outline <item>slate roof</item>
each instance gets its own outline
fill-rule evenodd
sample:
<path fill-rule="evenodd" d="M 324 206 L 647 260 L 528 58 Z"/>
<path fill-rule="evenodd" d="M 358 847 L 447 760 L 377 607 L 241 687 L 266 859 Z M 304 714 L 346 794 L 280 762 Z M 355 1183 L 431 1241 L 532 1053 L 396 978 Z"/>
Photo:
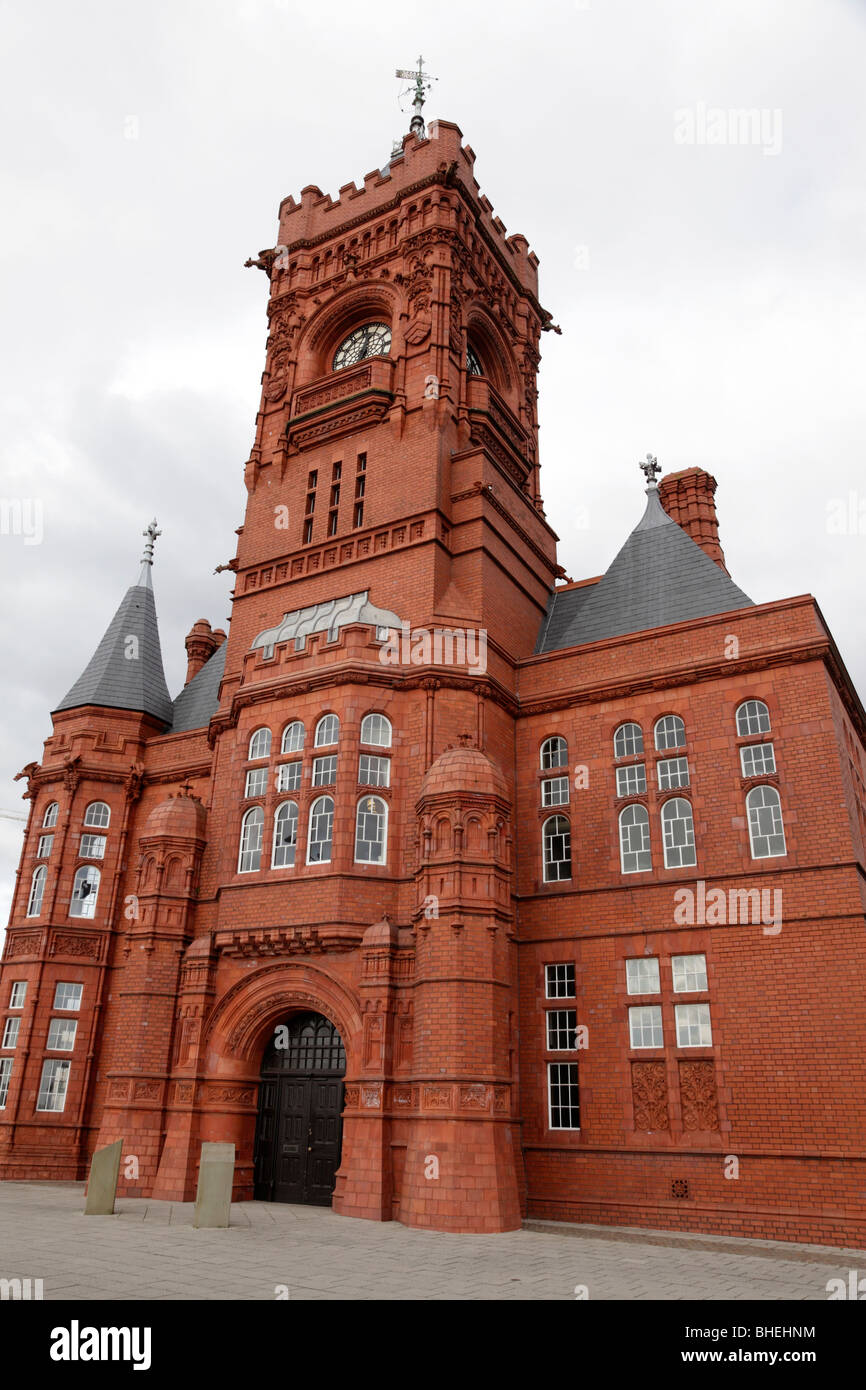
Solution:
<path fill-rule="evenodd" d="M 150 565 L 144 563 L 138 583 L 129 588 L 88 665 L 57 707 L 57 711 L 92 705 L 138 711 L 170 723 L 172 718 L 172 705 L 164 675 L 154 597 L 150 579 Z M 131 637 L 137 639 L 137 655 L 132 655 L 136 648 L 128 642 Z"/>
<path fill-rule="evenodd" d="M 189 683 L 174 700 L 171 728 L 168 732 L 175 733 L 206 727 L 218 706 L 219 688 L 224 672 L 227 642 L 223 642 Z"/>
<path fill-rule="evenodd" d="M 535 650 L 539 654 L 752 606 L 753 602 L 662 508 L 657 487 L 648 488 L 646 512 L 602 578 L 597 583 L 552 594 Z"/>
<path fill-rule="evenodd" d="M 272 650 L 276 644 L 304 638 L 314 633 L 332 632 L 349 623 L 360 623 L 400 630 L 401 619 L 390 610 L 379 609 L 369 602 L 369 590 L 323 602 L 286 613 L 277 625 L 260 633 L 251 644 L 251 649 Z"/>

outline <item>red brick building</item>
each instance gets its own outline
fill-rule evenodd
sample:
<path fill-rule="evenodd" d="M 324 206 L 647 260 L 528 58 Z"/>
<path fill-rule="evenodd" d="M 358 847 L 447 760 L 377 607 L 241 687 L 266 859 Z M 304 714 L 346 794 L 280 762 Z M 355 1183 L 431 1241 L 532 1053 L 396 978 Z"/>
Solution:
<path fill-rule="evenodd" d="M 151 574 L 153 546 L 86 669 L 57 707 L 41 763 L 26 767 L 30 816 L 0 977 L 0 1175 L 6 1178 L 81 1179 L 95 1147 L 123 1138 L 122 1192 L 181 1200 L 194 1194 L 201 1141 L 235 1141 L 238 1198 L 331 1202 L 340 1213 L 445 1230 L 503 1231 L 532 1216 L 856 1244 L 866 1239 L 864 836 L 866 832 L 866 717 L 815 601 L 807 595 L 755 606 L 727 573 L 717 531 L 713 479 L 697 467 L 661 480 L 648 460 L 646 514 L 609 520 L 614 560 L 602 577 L 565 583 L 541 500 L 536 407 L 540 338 L 552 321 L 537 299 L 537 261 L 523 235 L 508 235 L 473 177 L 473 155 L 454 124 L 409 134 L 389 165 L 331 199 L 312 186 L 281 203 L 276 246 L 258 256 L 270 284 L 267 352 L 234 569 L 234 606 L 229 639 L 199 619 L 188 635 L 188 684 L 172 702 L 163 675 Z"/>

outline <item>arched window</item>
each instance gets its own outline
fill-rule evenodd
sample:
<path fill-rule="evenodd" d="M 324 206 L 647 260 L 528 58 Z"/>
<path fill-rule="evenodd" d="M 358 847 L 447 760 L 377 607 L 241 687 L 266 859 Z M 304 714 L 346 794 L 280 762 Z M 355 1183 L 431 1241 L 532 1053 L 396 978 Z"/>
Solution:
<path fill-rule="evenodd" d="M 302 721 L 294 721 L 287 725 L 282 734 L 281 749 L 282 754 L 297 752 L 304 748 L 305 738 L 305 730 Z"/>
<path fill-rule="evenodd" d="M 568 762 L 567 742 L 563 737 L 554 736 L 545 740 L 541 745 L 540 758 L 541 770 L 547 770 L 567 766 Z"/>
<path fill-rule="evenodd" d="M 245 814 L 242 820 L 239 852 L 238 873 L 258 871 L 261 866 L 261 860 L 264 820 L 264 810 L 260 807 L 253 807 Z"/>
<path fill-rule="evenodd" d="M 778 857 L 787 855 L 780 798 L 777 788 L 767 785 L 760 785 L 752 789 L 745 798 L 748 813 L 751 854 L 753 858 Z"/>
<path fill-rule="evenodd" d="M 484 375 L 480 359 L 472 343 L 467 344 L 466 359 L 466 369 L 468 374 L 480 376 Z"/>
<path fill-rule="evenodd" d="M 251 737 L 248 754 L 248 760 L 258 760 L 268 758 L 271 751 L 271 729 L 263 727 L 255 731 Z"/>
<path fill-rule="evenodd" d="M 314 743 L 316 747 L 329 746 L 338 743 L 340 724 L 339 718 L 334 714 L 328 714 L 320 719 L 316 726 Z"/>
<path fill-rule="evenodd" d="M 85 918 L 94 918 L 100 882 L 100 870 L 94 866 L 88 865 L 79 867 L 75 874 L 69 916 Z"/>
<path fill-rule="evenodd" d="M 392 728 L 389 720 L 381 714 L 372 713 L 365 716 L 362 721 L 360 739 L 361 743 L 384 747 L 390 747 L 392 742 Z"/>
<path fill-rule="evenodd" d="M 330 862 L 332 855 L 334 800 L 328 796 L 322 796 L 312 803 L 310 814 L 307 859 L 308 864 Z"/>
<path fill-rule="evenodd" d="M 106 828 L 109 824 L 110 818 L 110 810 L 107 804 L 103 802 L 93 802 L 86 809 L 84 819 L 84 825 L 88 827 Z"/>
<path fill-rule="evenodd" d="M 293 866 L 295 861 L 299 811 L 296 802 L 288 801 L 278 806 L 275 814 L 272 856 L 272 867 L 276 868 Z"/>
<path fill-rule="evenodd" d="M 696 854 L 692 810 L 690 803 L 685 798 L 674 798 L 664 803 L 661 813 L 665 863 L 665 868 L 692 866 L 696 864 Z"/>
<path fill-rule="evenodd" d="M 622 874 L 648 871 L 652 869 L 650 834 L 648 810 L 641 804 L 633 803 L 623 808 L 619 818 L 621 866 Z"/>
<path fill-rule="evenodd" d="M 44 828 L 50 828 L 56 825 L 58 817 L 58 803 L 53 802 L 48 805 L 45 811 L 42 824 Z"/>
<path fill-rule="evenodd" d="M 668 715 L 657 720 L 654 727 L 655 745 L 656 750 L 661 751 L 685 746 L 685 729 L 683 720 L 679 716 Z"/>
<path fill-rule="evenodd" d="M 617 759 L 625 757 L 643 754 L 644 750 L 642 731 L 640 726 L 632 721 L 619 726 L 614 735 L 614 752 Z"/>
<path fill-rule="evenodd" d="M 757 734 L 770 732 L 771 726 L 768 707 L 764 702 L 757 700 L 748 700 L 741 704 L 736 711 L 736 724 L 738 736 L 747 737 Z"/>
<path fill-rule="evenodd" d="M 545 882 L 568 880 L 572 875 L 570 836 L 570 824 L 567 818 L 560 816 L 552 816 L 544 822 L 542 835 L 543 839 L 543 877 Z"/>
<path fill-rule="evenodd" d="M 383 799 L 375 796 L 365 796 L 357 802 L 355 846 L 355 862 L 384 864 L 386 859 L 387 823 L 387 804 Z"/>
<path fill-rule="evenodd" d="M 33 872 L 27 910 L 27 917 L 38 917 L 41 912 L 47 873 L 45 866 L 40 866 Z"/>

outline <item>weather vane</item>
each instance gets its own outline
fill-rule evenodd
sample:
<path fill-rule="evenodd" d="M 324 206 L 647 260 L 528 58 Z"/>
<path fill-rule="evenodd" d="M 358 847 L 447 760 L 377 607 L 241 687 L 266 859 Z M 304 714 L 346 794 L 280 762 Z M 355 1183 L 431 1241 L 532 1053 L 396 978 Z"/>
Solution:
<path fill-rule="evenodd" d="M 155 517 L 143 533 L 147 540 L 142 558 L 142 564 L 146 564 L 152 566 L 155 540 L 163 533 L 157 527 L 157 522 Z"/>
<path fill-rule="evenodd" d="M 645 474 L 649 487 L 656 487 L 656 476 L 662 472 L 662 468 L 658 465 L 656 457 L 648 453 L 646 457 L 646 461 L 639 463 L 639 467 Z"/>
<path fill-rule="evenodd" d="M 425 128 L 422 111 L 425 99 L 425 93 L 437 79 L 424 72 L 423 65 L 423 57 L 419 55 L 417 70 L 396 69 L 395 77 L 410 81 L 414 85 L 401 94 L 401 98 L 414 91 L 413 102 L 414 114 L 410 123 L 410 131 L 419 139 L 425 138 Z"/>

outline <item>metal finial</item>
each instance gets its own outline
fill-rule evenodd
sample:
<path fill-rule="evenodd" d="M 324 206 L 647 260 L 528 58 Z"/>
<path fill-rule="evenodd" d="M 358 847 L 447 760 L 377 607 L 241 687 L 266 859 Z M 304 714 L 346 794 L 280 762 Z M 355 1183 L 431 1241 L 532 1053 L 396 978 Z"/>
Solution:
<path fill-rule="evenodd" d="M 153 554 L 155 541 L 162 533 L 158 528 L 155 517 L 143 533 L 147 540 L 142 557 L 142 564 L 152 566 L 153 562 Z"/>
<path fill-rule="evenodd" d="M 423 71 L 423 57 L 419 55 L 417 70 L 408 70 L 398 69 L 394 72 L 396 77 L 414 82 L 414 94 L 413 98 L 414 114 L 410 123 L 410 131 L 420 139 L 425 138 L 425 129 L 422 111 L 425 99 L 425 91 L 431 87 L 433 82 L 437 80 Z"/>
<path fill-rule="evenodd" d="M 645 474 L 649 488 L 657 488 L 656 476 L 662 472 L 662 468 L 658 465 L 656 457 L 648 453 L 646 457 L 646 462 L 641 462 L 638 466 Z"/>

